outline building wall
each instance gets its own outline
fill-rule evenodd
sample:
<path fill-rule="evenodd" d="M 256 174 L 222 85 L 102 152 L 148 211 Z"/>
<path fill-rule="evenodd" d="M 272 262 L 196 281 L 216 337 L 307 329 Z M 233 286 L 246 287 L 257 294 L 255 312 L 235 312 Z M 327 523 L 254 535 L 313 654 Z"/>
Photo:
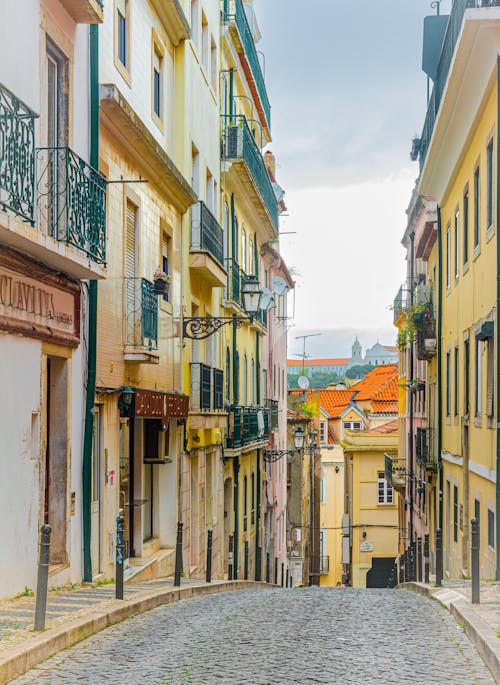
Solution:
<path fill-rule="evenodd" d="M 338 582 L 342 582 L 343 569 L 342 560 L 342 518 L 344 511 L 344 457 L 342 449 L 339 444 L 332 449 L 321 449 L 321 455 L 322 479 L 320 525 L 324 542 L 324 555 L 328 557 L 327 563 L 323 564 L 324 573 L 320 577 L 320 585 L 334 587 Z"/>

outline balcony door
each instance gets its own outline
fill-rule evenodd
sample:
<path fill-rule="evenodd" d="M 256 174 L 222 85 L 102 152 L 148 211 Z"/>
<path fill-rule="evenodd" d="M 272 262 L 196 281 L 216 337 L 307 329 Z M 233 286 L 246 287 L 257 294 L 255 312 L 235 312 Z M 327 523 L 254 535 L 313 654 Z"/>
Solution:
<path fill-rule="evenodd" d="M 126 344 L 131 345 L 139 345 L 141 338 L 141 300 L 140 285 L 137 280 L 137 242 L 138 208 L 131 202 L 127 200 L 125 216 L 124 259 L 125 263 L 124 267 L 125 275 L 125 301 L 127 328 Z"/>

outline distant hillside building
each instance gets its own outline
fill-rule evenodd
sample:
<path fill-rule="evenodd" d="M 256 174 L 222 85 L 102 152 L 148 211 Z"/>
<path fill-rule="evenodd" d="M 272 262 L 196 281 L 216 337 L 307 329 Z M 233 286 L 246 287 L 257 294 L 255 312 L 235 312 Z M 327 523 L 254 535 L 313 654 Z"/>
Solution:
<path fill-rule="evenodd" d="M 341 377 L 344 375 L 349 366 L 349 358 L 337 358 L 335 359 L 326 359 L 306 360 L 304 364 L 304 370 L 307 375 L 309 375 L 313 372 L 322 373 L 329 373 L 336 374 Z M 288 374 L 302 374 L 303 360 L 299 359 L 300 360 L 288 360 Z"/>

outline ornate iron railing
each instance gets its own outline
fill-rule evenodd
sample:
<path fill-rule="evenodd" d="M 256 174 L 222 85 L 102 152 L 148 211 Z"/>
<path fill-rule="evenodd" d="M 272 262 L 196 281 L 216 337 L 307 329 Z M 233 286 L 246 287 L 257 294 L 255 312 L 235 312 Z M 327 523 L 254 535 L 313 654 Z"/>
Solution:
<path fill-rule="evenodd" d="M 500 0 L 454 0 L 449 18 L 441 51 L 440 59 L 437 71 L 437 76 L 428 106 L 427 113 L 421 137 L 419 152 L 420 167 L 423 167 L 434 128 L 435 123 L 448 77 L 451 64 L 462 26 L 466 9 L 473 8 L 483 8 L 500 6 Z"/>
<path fill-rule="evenodd" d="M 224 245 L 223 230 L 215 217 L 210 211 L 204 202 L 200 201 L 192 207 L 191 250 L 207 250 L 222 267 L 224 263 Z"/>
<path fill-rule="evenodd" d="M 24 220 L 33 224 L 34 220 L 35 185 L 35 140 L 34 121 L 37 115 L 10 91 L 0 84 L 0 207 L 5 210 L 11 210 Z"/>
<path fill-rule="evenodd" d="M 434 438 L 434 433 L 430 427 L 419 427 L 416 429 L 415 440 L 415 448 L 416 462 L 425 468 L 432 469 L 437 468 L 437 450 L 435 449 Z"/>
<path fill-rule="evenodd" d="M 405 459 L 394 457 L 385 453 L 385 479 L 390 487 L 399 488 L 404 487 L 406 482 L 406 464 Z"/>
<path fill-rule="evenodd" d="M 143 278 L 125 278 L 126 323 L 126 346 L 141 347 L 153 350 L 158 350 L 158 296 L 155 292 L 153 283 Z"/>
<path fill-rule="evenodd" d="M 279 405 L 278 401 L 274 400 L 267 400 L 267 406 L 270 416 L 270 426 L 272 431 L 278 430 L 279 412 Z"/>
<path fill-rule="evenodd" d="M 244 8 L 242 0 L 232 0 L 231 3 L 225 1 L 224 10 L 224 16 L 225 22 L 235 21 L 239 32 L 242 46 L 251 69 L 266 118 L 267 123 L 270 128 L 271 122 L 271 110 L 264 78 L 260 64 L 253 36 Z"/>
<path fill-rule="evenodd" d="M 228 424 L 228 435 L 226 444 L 228 448 L 233 449 L 241 447 L 258 440 L 267 440 L 269 433 L 269 412 L 267 408 L 263 407 L 237 406 L 232 406 L 229 411 Z"/>
<path fill-rule="evenodd" d="M 103 176 L 67 147 L 37 149 L 38 175 L 38 221 L 41 229 L 56 240 L 70 244 L 81 250 L 95 263 L 105 264 L 106 256 L 106 182 Z"/>
<path fill-rule="evenodd" d="M 260 309 L 257 314 L 255 318 L 263 327 L 267 328 L 268 322 L 268 314 L 267 310 L 264 310 Z"/>
<path fill-rule="evenodd" d="M 277 232 L 278 228 L 278 205 L 275 193 L 269 175 L 260 150 L 244 116 L 240 115 L 234 116 L 223 115 L 223 123 L 222 146 L 222 155 L 224 159 L 229 160 L 242 159 L 245 163 L 249 174 L 252 178 Z"/>

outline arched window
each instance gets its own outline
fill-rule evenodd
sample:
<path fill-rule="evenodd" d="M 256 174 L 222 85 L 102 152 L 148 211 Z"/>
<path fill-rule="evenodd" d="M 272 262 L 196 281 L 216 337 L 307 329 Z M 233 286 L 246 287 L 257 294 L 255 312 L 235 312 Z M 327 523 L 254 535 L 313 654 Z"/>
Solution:
<path fill-rule="evenodd" d="M 223 236 L 224 244 L 224 257 L 226 261 L 230 257 L 229 250 L 230 223 L 230 212 L 228 203 L 225 200 L 224 205 L 224 216 L 223 220 L 224 238 Z"/>
<path fill-rule="evenodd" d="M 247 272 L 247 237 L 245 228 L 242 229 L 241 244 L 241 266 L 243 271 Z"/>
<path fill-rule="evenodd" d="M 231 394 L 230 392 L 231 386 L 231 357 L 229 347 L 227 347 L 226 351 L 225 374 L 225 397 L 226 401 L 230 402 L 230 398 Z"/>
<path fill-rule="evenodd" d="M 250 236 L 249 243 L 249 274 L 253 275 L 257 272 L 255 272 L 254 259 L 254 243 L 252 238 Z"/>
<path fill-rule="evenodd" d="M 242 402 L 244 406 L 248 406 L 248 362 L 246 354 L 245 354 L 243 362 L 243 374 L 242 397 Z"/>
<path fill-rule="evenodd" d="M 247 476 L 246 473 L 244 477 L 243 488 L 243 529 L 245 533 L 248 528 L 248 487 Z"/>
<path fill-rule="evenodd" d="M 255 406 L 256 402 L 255 391 L 255 362 L 253 358 L 251 359 L 250 378 L 250 402 L 252 406 Z"/>

